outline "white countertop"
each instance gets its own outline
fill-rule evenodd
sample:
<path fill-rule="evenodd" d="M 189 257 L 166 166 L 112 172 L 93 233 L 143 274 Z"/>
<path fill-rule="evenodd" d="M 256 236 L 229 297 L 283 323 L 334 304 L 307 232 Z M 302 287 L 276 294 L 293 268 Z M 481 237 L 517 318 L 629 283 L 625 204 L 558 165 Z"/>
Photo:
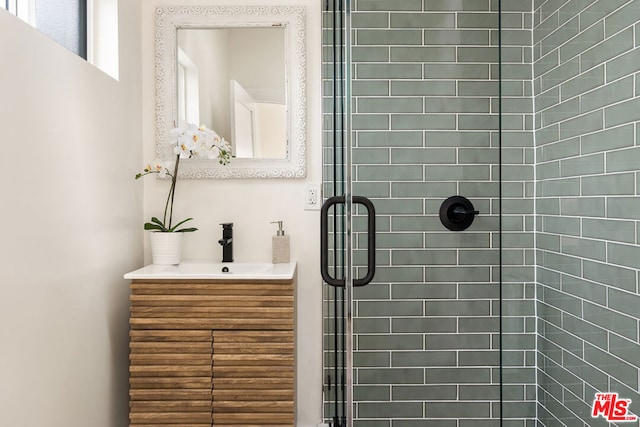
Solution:
<path fill-rule="evenodd" d="M 296 262 L 278 264 L 264 263 L 222 263 L 206 262 L 186 261 L 176 265 L 167 266 L 159 265 L 149 265 L 123 275 L 125 279 L 209 279 L 242 280 L 252 279 L 257 280 L 287 280 L 293 278 L 296 270 Z M 229 271 L 227 272 L 221 271 L 226 267 Z"/>

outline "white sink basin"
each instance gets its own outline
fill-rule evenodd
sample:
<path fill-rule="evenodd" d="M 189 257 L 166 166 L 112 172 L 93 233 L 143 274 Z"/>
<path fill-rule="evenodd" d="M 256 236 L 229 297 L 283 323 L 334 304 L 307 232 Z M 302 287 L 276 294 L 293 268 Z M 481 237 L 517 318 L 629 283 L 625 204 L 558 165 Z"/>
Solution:
<path fill-rule="evenodd" d="M 224 263 L 202 262 L 183 262 L 175 266 L 149 265 L 124 275 L 124 279 L 216 279 L 237 280 L 244 279 L 267 280 L 271 279 L 274 280 L 292 279 L 296 269 L 296 263 L 273 264 L 269 263 Z"/>

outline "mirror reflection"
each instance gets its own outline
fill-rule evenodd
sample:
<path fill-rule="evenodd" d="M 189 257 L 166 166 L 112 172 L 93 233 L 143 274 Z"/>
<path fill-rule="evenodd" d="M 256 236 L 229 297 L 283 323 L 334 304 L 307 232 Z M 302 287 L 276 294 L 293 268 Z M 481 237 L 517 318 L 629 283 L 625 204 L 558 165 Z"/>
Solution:
<path fill-rule="evenodd" d="M 177 68 L 176 72 L 177 110 L 179 123 L 204 124 L 231 143 L 233 156 L 237 158 L 272 159 L 284 159 L 288 156 L 286 71 L 285 54 L 285 29 L 281 26 L 270 27 L 178 28 L 177 33 Z"/>

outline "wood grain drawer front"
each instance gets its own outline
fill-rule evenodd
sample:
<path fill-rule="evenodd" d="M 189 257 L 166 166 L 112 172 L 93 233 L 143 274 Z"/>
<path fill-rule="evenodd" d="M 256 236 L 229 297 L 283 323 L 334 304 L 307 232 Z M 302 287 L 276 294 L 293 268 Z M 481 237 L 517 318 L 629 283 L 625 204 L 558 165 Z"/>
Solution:
<path fill-rule="evenodd" d="M 214 331 L 213 376 L 213 415 L 214 425 L 294 425 L 294 331 Z"/>
<path fill-rule="evenodd" d="M 192 426 L 210 426 L 212 421 L 212 331 L 170 331 L 162 330 L 146 331 L 132 330 L 130 338 L 130 418 L 131 426 L 144 425 L 171 425 L 183 427 Z"/>
<path fill-rule="evenodd" d="M 294 281 L 243 282 L 239 281 L 156 281 L 136 280 L 131 284 L 130 351 L 130 427 L 200 427 L 216 425 L 237 426 L 294 426 L 295 404 Z"/>
<path fill-rule="evenodd" d="M 130 324 L 132 329 L 172 329 L 245 330 L 249 329 L 260 330 L 292 330 L 294 320 L 293 281 L 276 281 L 260 283 L 250 283 L 238 281 L 225 282 L 183 283 L 179 282 L 147 283 L 143 281 L 136 281 L 131 286 L 131 317 Z"/>

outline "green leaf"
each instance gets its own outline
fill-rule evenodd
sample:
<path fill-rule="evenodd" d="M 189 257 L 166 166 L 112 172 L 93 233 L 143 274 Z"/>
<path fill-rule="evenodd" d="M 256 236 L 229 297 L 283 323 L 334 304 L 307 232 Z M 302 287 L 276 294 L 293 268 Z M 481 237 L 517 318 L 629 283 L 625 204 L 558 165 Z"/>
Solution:
<path fill-rule="evenodd" d="M 172 232 L 173 232 L 181 225 L 187 222 L 188 221 L 193 220 L 193 218 L 188 218 L 186 219 L 181 221 L 174 226 L 170 229 L 167 231 Z"/>
<path fill-rule="evenodd" d="M 154 230 L 163 231 L 161 232 L 167 231 L 165 228 L 156 224 L 150 223 L 145 223 L 144 225 L 144 229 L 147 230 Z"/>
<path fill-rule="evenodd" d="M 185 228 L 178 230 L 174 231 L 177 232 L 193 232 L 198 230 L 198 228 L 192 227 L 190 228 Z"/>
<path fill-rule="evenodd" d="M 161 221 L 156 217 L 152 217 L 151 220 L 151 222 L 157 224 L 162 227 L 165 228 L 164 223 Z"/>

